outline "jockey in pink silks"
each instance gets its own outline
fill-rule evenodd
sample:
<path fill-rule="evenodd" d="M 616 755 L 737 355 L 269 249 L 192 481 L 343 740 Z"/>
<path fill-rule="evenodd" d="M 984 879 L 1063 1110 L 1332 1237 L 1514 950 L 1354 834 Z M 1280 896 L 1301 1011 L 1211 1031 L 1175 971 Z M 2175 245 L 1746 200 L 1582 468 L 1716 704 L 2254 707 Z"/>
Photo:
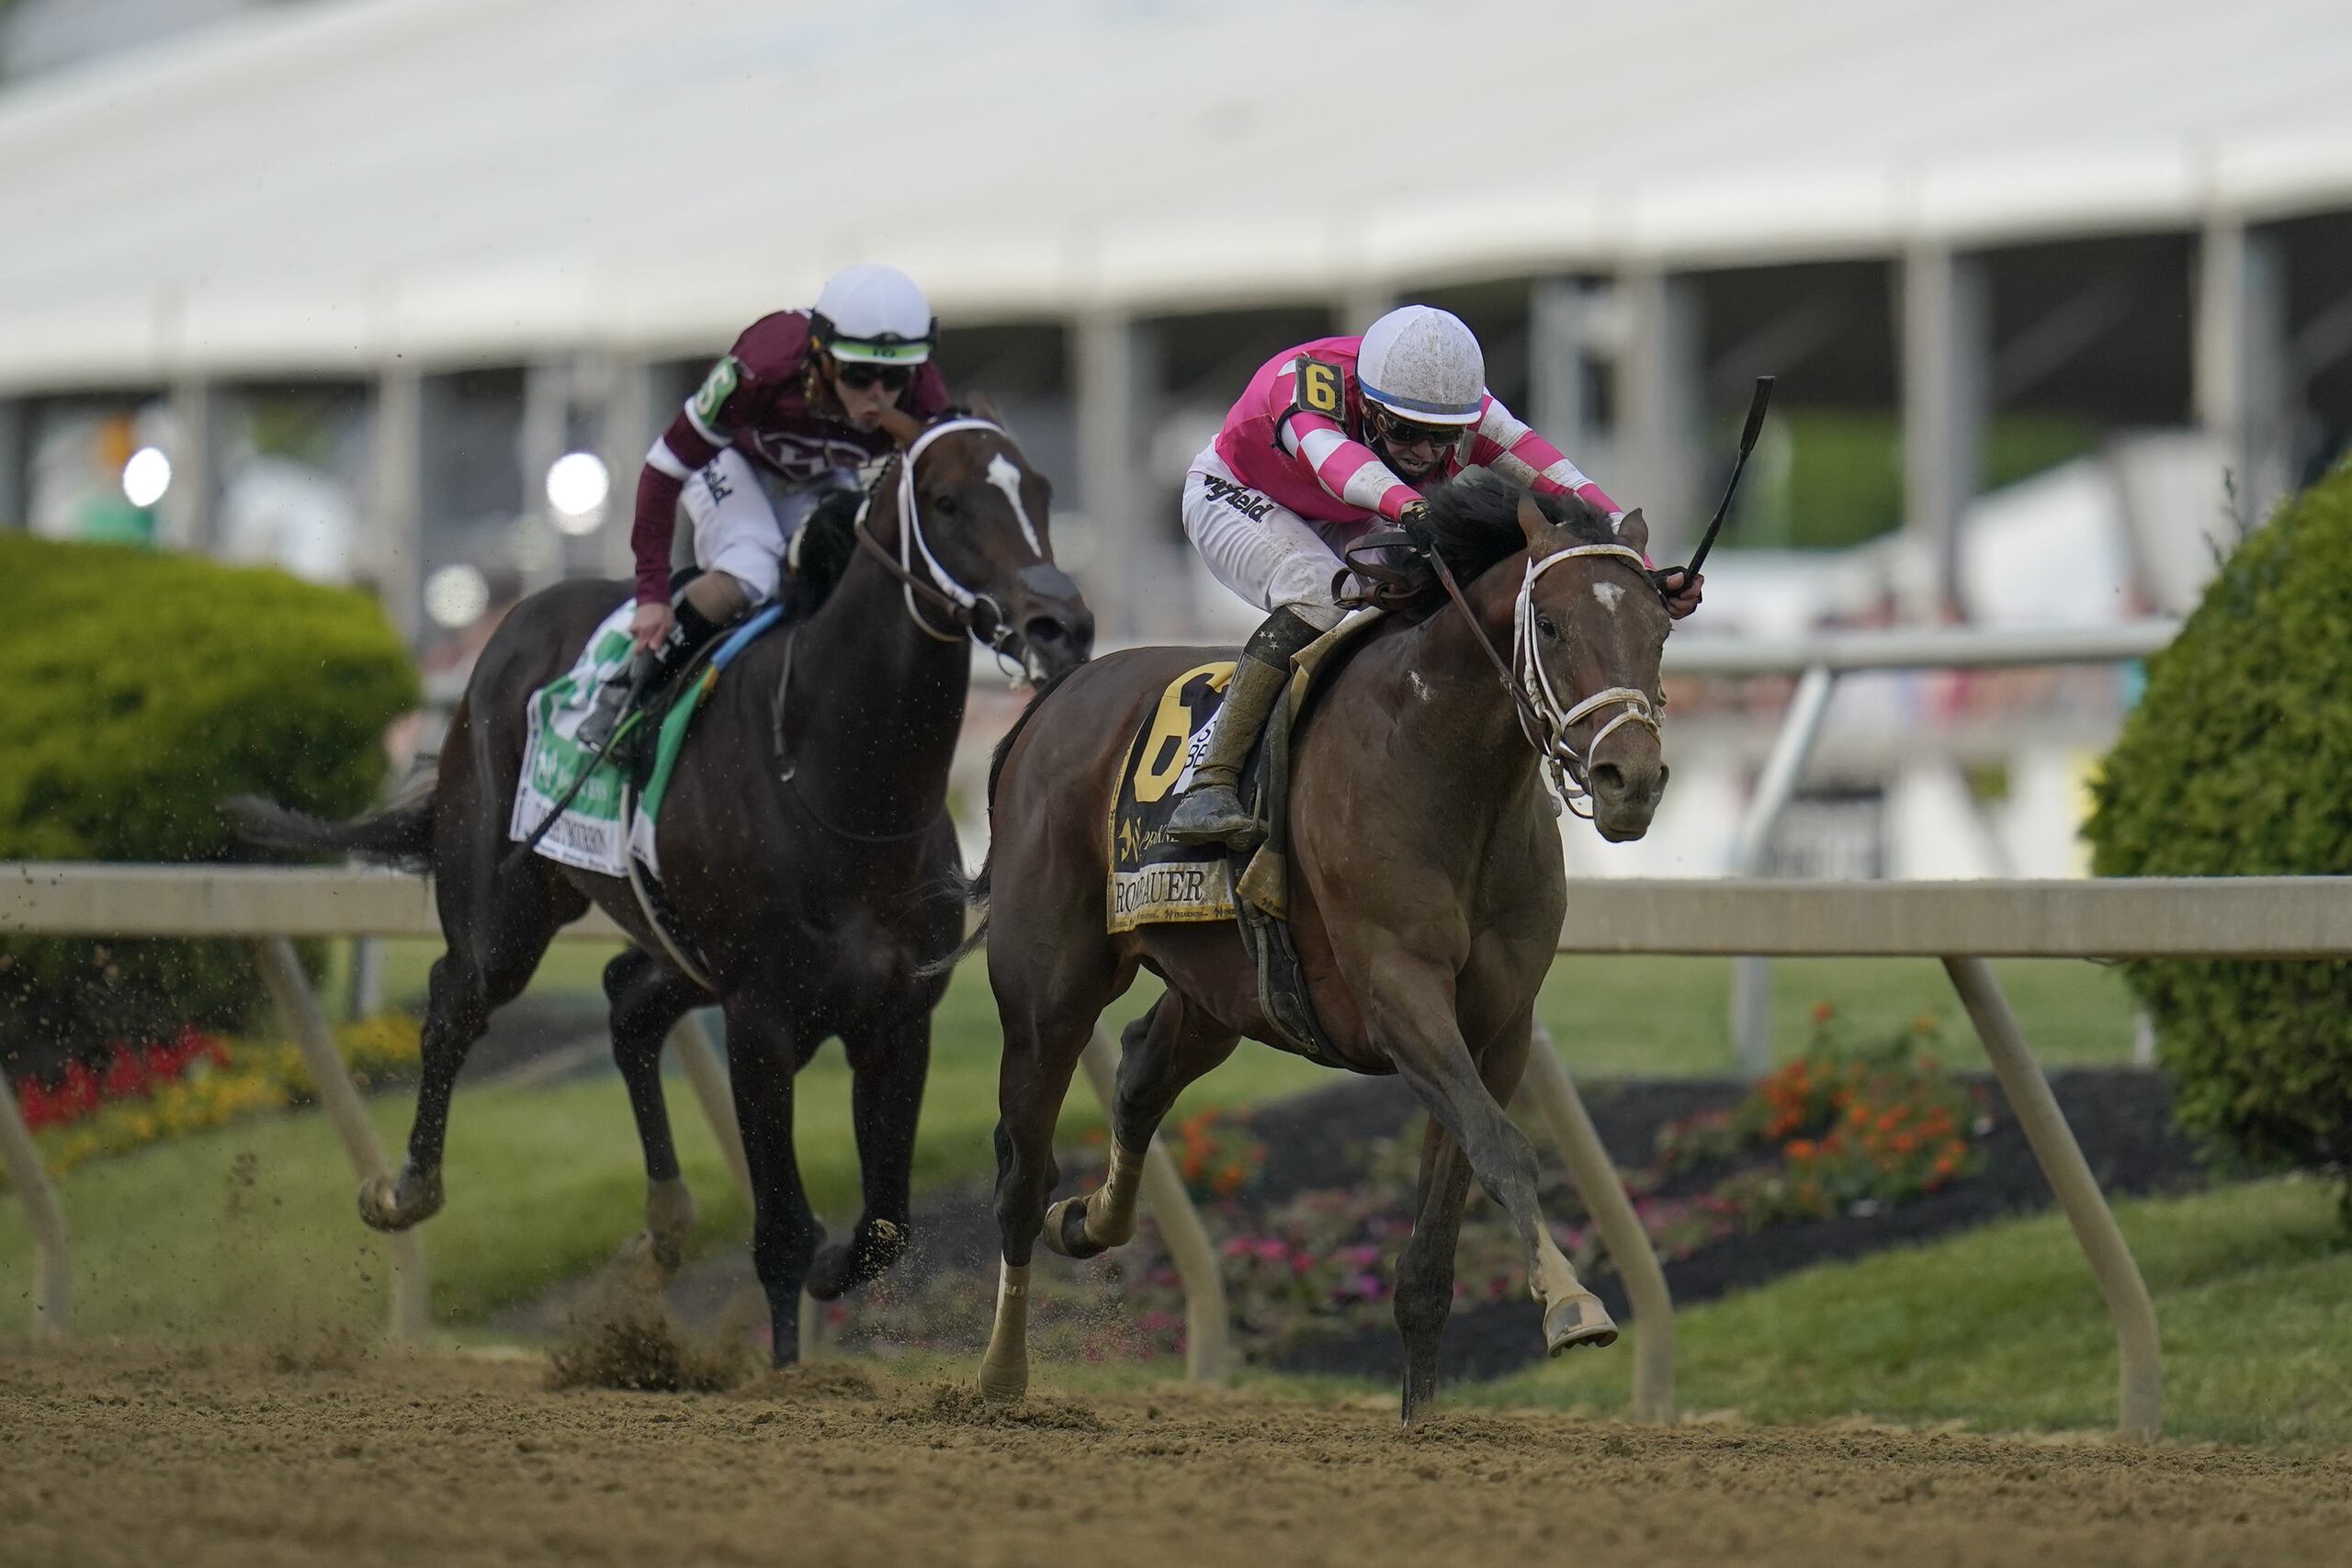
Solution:
<path fill-rule="evenodd" d="M 1363 335 L 1322 338 L 1284 350 L 1258 369 L 1211 446 L 1195 457 L 1184 484 L 1182 514 L 1185 531 L 1217 580 L 1269 615 L 1245 645 L 1201 761 L 1168 829 L 1177 840 L 1249 849 L 1263 830 L 1238 796 L 1238 772 L 1289 676 L 1292 658 L 1340 618 L 1333 587 L 1348 544 L 1379 525 L 1410 525 L 1426 492 L 1474 465 L 1542 493 L 1574 493 L 1613 517 L 1623 512 L 1596 483 L 1486 390 L 1481 346 L 1458 317 L 1415 304 L 1385 314 Z M 1697 608 L 1702 585 L 1677 573 L 1661 583 L 1677 619 Z"/>

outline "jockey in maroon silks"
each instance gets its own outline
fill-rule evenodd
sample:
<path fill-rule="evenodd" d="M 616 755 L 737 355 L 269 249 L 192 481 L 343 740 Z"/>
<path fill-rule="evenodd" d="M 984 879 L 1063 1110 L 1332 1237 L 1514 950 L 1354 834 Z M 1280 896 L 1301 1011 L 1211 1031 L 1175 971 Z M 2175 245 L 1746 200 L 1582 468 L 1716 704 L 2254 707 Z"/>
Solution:
<path fill-rule="evenodd" d="M 937 325 L 921 288 L 897 268 L 861 263 L 828 280 L 812 309 L 772 312 L 745 330 L 651 446 L 639 480 L 631 540 L 636 564 L 637 605 L 631 628 L 640 652 L 629 683 L 610 682 L 579 731 L 582 743 L 600 750 L 625 712 L 629 694 L 662 681 L 729 622 L 777 595 L 791 540 L 826 492 L 857 484 L 858 469 L 904 446 L 950 403 L 944 379 L 932 359 Z M 692 532 L 698 574 L 672 600 L 672 540 L 682 513 Z"/>
<path fill-rule="evenodd" d="M 1486 389 L 1482 349 L 1469 328 L 1449 312 L 1413 304 L 1387 313 L 1362 335 L 1321 338 L 1286 350 L 1262 365 L 1230 412 L 1216 440 L 1195 458 L 1184 485 L 1182 517 L 1185 532 L 1219 581 L 1270 615 L 1243 649 L 1203 757 L 1168 829 L 1176 840 L 1250 848 L 1262 831 L 1238 795 L 1239 768 L 1290 673 L 1290 660 L 1341 616 L 1333 588 L 1348 543 L 1383 524 L 1412 525 L 1425 492 L 1475 465 L 1543 493 L 1572 493 L 1613 517 L 1621 511 L 1600 488 Z M 1671 573 L 1661 585 L 1673 616 L 1687 616 L 1700 601 L 1700 585 Z"/>

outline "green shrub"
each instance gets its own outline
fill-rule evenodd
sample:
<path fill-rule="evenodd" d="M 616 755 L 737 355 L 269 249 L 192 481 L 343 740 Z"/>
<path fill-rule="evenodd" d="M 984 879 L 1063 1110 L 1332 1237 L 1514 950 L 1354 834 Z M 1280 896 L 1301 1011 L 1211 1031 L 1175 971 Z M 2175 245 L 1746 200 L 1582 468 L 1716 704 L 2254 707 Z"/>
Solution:
<path fill-rule="evenodd" d="M 217 807 L 223 797 L 250 791 L 324 814 L 345 815 L 369 805 L 386 767 L 379 739 L 387 723 L 417 702 L 417 682 L 396 635 L 366 595 L 309 585 L 277 571 L 230 568 L 196 558 L 0 535 L 0 859 L 191 862 L 246 859 Z M 14 1066 L 48 1071 L 65 1052 L 167 1034 L 183 1023 L 241 1028 L 260 991 L 242 944 L 22 938 L 0 939 L 0 1054 Z"/>
<path fill-rule="evenodd" d="M 2176 642 L 2150 662 L 2147 692 L 2104 764 L 2087 831 L 2098 875 L 2322 874 L 2352 872 L 2352 466 L 2286 503 L 2232 555 Z M 2343 1165 L 2352 1151 L 2352 962 L 2143 962 L 2128 966 L 2128 979 L 2154 1019 L 2184 1127 L 2258 1166 Z"/>

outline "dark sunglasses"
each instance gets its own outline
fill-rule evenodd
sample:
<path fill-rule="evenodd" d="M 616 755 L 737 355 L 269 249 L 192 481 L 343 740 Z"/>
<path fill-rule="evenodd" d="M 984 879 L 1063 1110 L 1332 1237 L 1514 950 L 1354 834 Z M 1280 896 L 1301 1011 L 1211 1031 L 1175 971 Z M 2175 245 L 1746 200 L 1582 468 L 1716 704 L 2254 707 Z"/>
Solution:
<path fill-rule="evenodd" d="M 914 373 L 912 369 L 899 366 L 884 366 L 863 363 L 836 363 L 836 377 L 840 384 L 862 391 L 878 385 L 891 392 L 902 391 L 910 385 Z"/>
<path fill-rule="evenodd" d="M 1378 422 L 1379 437 L 1385 444 L 1395 446 L 1430 446 L 1447 447 L 1456 445 L 1465 434 L 1464 427 L 1421 425 L 1385 413 Z"/>

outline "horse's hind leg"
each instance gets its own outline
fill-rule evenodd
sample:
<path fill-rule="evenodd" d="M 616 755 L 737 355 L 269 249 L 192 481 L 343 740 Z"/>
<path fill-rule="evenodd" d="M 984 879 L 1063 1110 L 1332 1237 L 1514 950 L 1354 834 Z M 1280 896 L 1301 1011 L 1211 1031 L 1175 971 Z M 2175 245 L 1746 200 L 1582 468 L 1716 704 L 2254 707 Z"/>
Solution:
<path fill-rule="evenodd" d="M 848 1242 L 820 1248 L 807 1281 L 811 1297 L 830 1301 L 880 1274 L 903 1256 L 911 1243 L 910 1176 L 919 1118 L 931 1055 L 931 1011 L 927 1005 L 902 1017 L 862 1022 L 842 1032 L 843 1047 L 853 1070 L 853 1126 L 860 1164 L 863 1212 Z"/>
<path fill-rule="evenodd" d="M 667 1283 L 682 1264 L 684 1246 L 696 1220 L 695 1209 L 682 1175 L 668 1115 L 661 1071 L 662 1051 L 669 1032 L 692 1008 L 708 998 L 697 984 L 640 949 L 629 947 L 615 957 L 604 971 L 604 987 L 608 999 L 614 1055 L 627 1089 L 644 1155 L 649 1183 L 644 1233 L 630 1244 L 630 1252 L 645 1260 L 653 1283 Z"/>
<path fill-rule="evenodd" d="M 1452 1306 L 1459 1229 L 1472 1171 L 1469 1160 L 1441 1122 L 1433 1118 L 1427 1122 L 1421 1153 L 1416 1209 L 1411 1235 L 1397 1262 L 1394 1313 L 1404 1352 L 1403 1418 L 1408 1426 L 1427 1415 L 1436 1389 L 1440 1342 Z"/>
<path fill-rule="evenodd" d="M 1027 1385 L 1026 1326 L 1030 1266 L 1048 1198 L 1059 1177 L 1051 1141 L 1072 1074 L 1098 1018 L 1118 989 L 1118 958 L 1106 938 L 1079 927 L 1079 941 L 1046 944 L 1053 969 L 1042 975 L 1027 964 L 998 961 L 999 942 L 1010 934 L 1001 919 L 990 943 L 990 976 L 1004 1036 L 1000 1077 L 1000 1120 L 994 1137 L 998 1171 L 995 1205 L 1001 1237 L 1001 1270 L 993 1326 L 978 1378 L 984 1395 L 1017 1400 Z M 1035 944 L 1005 940 L 1004 950 L 1036 950 Z"/>
<path fill-rule="evenodd" d="M 1172 989 L 1124 1032 L 1122 1056 L 1110 1116 L 1112 1134 L 1109 1167 L 1103 1184 L 1086 1197 L 1065 1199 L 1048 1210 L 1040 1238 L 1049 1249 L 1071 1258 L 1089 1258 L 1126 1242 L 1133 1235 L 1145 1157 L 1157 1129 L 1185 1088 L 1225 1060 L 1238 1044 L 1238 1034 Z"/>
<path fill-rule="evenodd" d="M 584 898 L 567 888 L 560 896 L 535 864 L 499 876 L 486 908 L 470 909 L 463 888 L 447 885 L 442 891 L 443 919 L 451 938 L 447 951 L 432 967 L 422 1041 L 416 1110 L 404 1164 L 396 1177 L 371 1179 L 361 1186 L 358 1209 L 365 1223 L 380 1231 L 404 1230 L 439 1212 L 444 1201 L 441 1165 L 451 1100 L 467 1055 L 485 1029 L 490 1014 L 526 987 L 558 928 L 584 910 Z"/>

